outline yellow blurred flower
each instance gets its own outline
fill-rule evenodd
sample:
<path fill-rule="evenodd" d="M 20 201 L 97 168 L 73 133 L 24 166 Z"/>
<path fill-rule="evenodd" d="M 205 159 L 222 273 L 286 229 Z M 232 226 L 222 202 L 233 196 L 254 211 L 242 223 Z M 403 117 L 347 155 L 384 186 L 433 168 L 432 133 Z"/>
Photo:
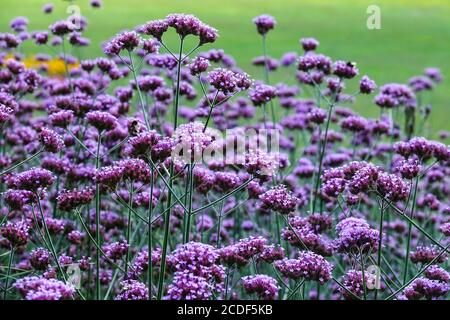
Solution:
<path fill-rule="evenodd" d="M 41 61 L 36 58 L 36 56 L 31 56 L 23 59 L 22 61 L 26 68 L 39 69 L 44 69 L 51 76 L 60 76 L 65 75 L 66 71 L 65 68 L 64 60 L 60 58 L 54 58 L 50 60 L 46 61 Z M 80 62 L 77 62 L 72 64 L 68 64 L 68 69 L 71 70 L 78 68 Z M 14 58 L 14 55 L 9 55 L 5 58 Z"/>

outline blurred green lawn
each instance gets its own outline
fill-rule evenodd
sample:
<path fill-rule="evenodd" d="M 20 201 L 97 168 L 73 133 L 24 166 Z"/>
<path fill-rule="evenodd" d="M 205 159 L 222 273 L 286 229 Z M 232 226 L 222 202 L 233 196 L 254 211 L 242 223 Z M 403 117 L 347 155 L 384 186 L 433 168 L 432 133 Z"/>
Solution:
<path fill-rule="evenodd" d="M 285 52 L 299 49 L 299 38 L 304 37 L 315 37 L 321 41 L 320 51 L 336 59 L 345 59 L 357 61 L 361 74 L 367 74 L 381 84 L 387 82 L 406 82 L 410 77 L 422 72 L 425 67 L 434 66 L 441 68 L 447 80 L 430 95 L 425 98 L 432 103 L 434 108 L 431 120 L 433 131 L 450 130 L 450 125 L 447 118 L 450 102 L 450 1 L 444 0 L 303 0 L 103 0 L 103 8 L 99 10 L 90 8 L 88 0 L 78 0 L 73 2 L 81 7 L 81 13 L 89 19 L 89 26 L 86 34 L 93 42 L 92 46 L 79 52 L 83 58 L 101 54 L 100 43 L 122 29 L 130 29 L 149 20 L 163 17 L 172 12 L 192 13 L 219 30 L 220 38 L 213 46 L 224 50 L 235 57 L 239 65 L 255 78 L 261 78 L 263 70 L 252 67 L 250 62 L 254 56 L 261 54 L 261 39 L 256 35 L 255 28 L 251 21 L 254 16 L 264 13 L 272 14 L 278 22 L 275 30 L 268 35 L 268 51 L 271 56 L 278 58 Z M 1 0 L 0 21 L 0 31 L 6 31 L 10 20 L 17 15 L 29 17 L 31 29 L 45 29 L 53 21 L 67 16 L 66 9 L 68 3 L 61 0 L 46 1 L 36 0 Z M 366 26 L 367 6 L 375 4 L 381 8 L 381 30 L 368 30 Z M 379 112 L 378 108 L 371 103 L 372 98 L 359 98 L 355 107 L 357 111 L 367 116 L 376 116 Z M 293 81 L 293 74 L 282 71 L 273 76 L 274 81 Z M 55 9 L 52 15 L 44 15 L 41 11 L 42 4 L 53 1 Z"/>

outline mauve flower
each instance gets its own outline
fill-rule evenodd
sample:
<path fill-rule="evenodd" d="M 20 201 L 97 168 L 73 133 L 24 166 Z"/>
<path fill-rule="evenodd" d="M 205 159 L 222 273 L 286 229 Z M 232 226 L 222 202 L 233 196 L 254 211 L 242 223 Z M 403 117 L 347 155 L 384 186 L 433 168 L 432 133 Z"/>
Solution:
<path fill-rule="evenodd" d="M 450 273 L 443 268 L 442 268 L 437 265 L 432 265 L 426 269 L 424 273 L 427 278 L 431 280 L 436 280 L 441 281 L 447 284 L 450 280 Z"/>
<path fill-rule="evenodd" d="M 360 298 L 363 296 L 364 292 L 362 272 L 355 270 L 349 270 L 343 277 L 342 282 L 343 288 L 340 287 L 338 290 L 346 300 L 351 300 L 356 299 L 355 296 Z"/>
<path fill-rule="evenodd" d="M 275 300 L 277 297 L 279 288 L 278 285 L 277 280 L 269 276 L 265 275 L 253 275 L 249 276 L 242 277 L 243 286 L 245 290 L 248 294 L 256 294 L 260 299 L 267 300 Z"/>
<path fill-rule="evenodd" d="M 370 94 L 374 92 L 377 86 L 376 85 L 375 81 L 372 80 L 367 76 L 366 75 L 361 78 L 359 86 L 361 94 Z"/>
<path fill-rule="evenodd" d="M 276 97 L 277 91 L 275 87 L 269 85 L 263 84 L 257 84 L 253 89 L 249 91 L 249 97 L 255 106 L 260 106 L 268 102 L 274 98 Z"/>
<path fill-rule="evenodd" d="M 29 260 L 32 267 L 37 270 L 46 270 L 48 267 L 51 261 L 51 254 L 47 249 L 43 248 L 36 248 L 31 251 Z"/>
<path fill-rule="evenodd" d="M 266 245 L 262 251 L 259 257 L 262 261 L 263 260 L 268 263 L 271 263 L 275 261 L 284 259 L 285 257 L 285 250 L 279 245 Z"/>
<path fill-rule="evenodd" d="M 141 41 L 140 37 L 136 32 L 132 31 L 126 31 L 117 35 L 106 44 L 104 51 L 107 54 L 113 55 L 117 55 L 123 50 L 132 51 L 140 45 Z"/>
<path fill-rule="evenodd" d="M 199 19 L 192 15 L 186 14 L 171 14 L 166 17 L 166 19 L 168 26 L 174 28 L 176 32 L 180 35 L 181 38 L 184 38 L 189 35 L 199 35 L 202 23 Z"/>
<path fill-rule="evenodd" d="M 199 45 L 202 45 L 207 43 L 211 43 L 215 42 L 218 37 L 218 31 L 214 28 L 206 24 L 202 23 L 201 22 L 199 29 Z"/>
<path fill-rule="evenodd" d="M 189 68 L 191 75 L 197 76 L 206 71 L 210 65 L 209 60 L 204 58 L 200 56 L 198 56 L 189 64 Z"/>
<path fill-rule="evenodd" d="M 22 209 L 25 205 L 29 205 L 33 204 L 37 202 L 37 198 L 35 194 L 33 192 L 26 190 L 11 190 L 13 189 L 6 191 L 4 194 L 4 200 L 8 205 L 11 209 Z"/>
<path fill-rule="evenodd" d="M 89 203 L 93 200 L 94 196 L 94 192 L 90 189 L 84 189 L 80 190 L 72 190 L 68 191 L 64 190 L 58 195 L 57 199 L 57 206 L 59 210 L 69 212 L 81 206 L 85 205 Z"/>
<path fill-rule="evenodd" d="M 321 54 L 316 54 L 312 53 L 300 57 L 298 63 L 298 70 L 304 71 L 307 72 L 312 70 L 315 69 L 324 73 L 325 74 L 329 74 L 331 70 L 331 66 L 332 62 L 330 58 Z M 317 83 L 321 82 L 319 81 L 313 80 Z"/>
<path fill-rule="evenodd" d="M 42 8 L 42 10 L 45 14 L 49 14 L 52 13 L 54 7 L 52 3 L 47 3 L 49 4 L 45 4 Z"/>
<path fill-rule="evenodd" d="M 72 123 L 74 115 L 74 112 L 71 110 L 62 110 L 49 115 L 48 117 L 53 126 L 58 127 L 64 128 L 68 126 L 68 125 Z"/>
<path fill-rule="evenodd" d="M 418 160 L 413 158 L 408 158 L 410 159 L 406 159 L 402 160 L 396 164 L 396 170 L 401 174 L 403 178 L 411 180 L 417 176 L 421 170 L 421 166 L 419 161 Z"/>
<path fill-rule="evenodd" d="M 169 26 L 167 20 L 153 20 L 148 22 L 142 26 L 138 28 L 138 31 L 143 33 L 147 35 L 151 35 L 155 38 L 160 41 L 163 35 L 168 29 Z"/>
<path fill-rule="evenodd" d="M 436 83 L 440 83 L 443 79 L 440 69 L 431 67 L 425 69 L 424 74 L 431 79 Z"/>
<path fill-rule="evenodd" d="M 444 263 L 447 259 L 447 254 L 445 253 L 441 255 L 439 255 L 440 252 L 436 248 L 432 246 L 428 247 L 422 246 L 417 246 L 416 250 L 412 252 L 411 252 L 410 256 L 411 262 L 416 263 L 426 264 L 431 262 L 432 261 L 436 258 L 437 258 L 436 263 Z"/>
<path fill-rule="evenodd" d="M 159 42 L 157 40 L 153 39 L 146 39 L 142 41 L 142 47 L 146 54 L 157 54 L 159 50 L 160 46 Z"/>
<path fill-rule="evenodd" d="M 443 224 L 442 224 L 439 229 L 446 237 L 449 237 L 450 235 L 450 222 L 448 222 Z"/>
<path fill-rule="evenodd" d="M 265 35 L 271 30 L 273 29 L 276 23 L 275 19 L 272 16 L 265 14 L 258 16 L 253 19 L 253 23 L 256 25 L 258 33 L 264 36 Z"/>
<path fill-rule="evenodd" d="M 283 55 L 280 60 L 281 64 L 286 67 L 290 66 L 296 62 L 298 58 L 298 54 L 295 52 L 288 52 Z"/>
<path fill-rule="evenodd" d="M 234 92 L 237 86 L 236 80 L 235 73 L 229 70 L 221 68 L 218 68 L 208 73 L 209 82 L 214 88 L 226 94 Z"/>
<path fill-rule="evenodd" d="M 333 265 L 327 261 L 321 256 L 309 251 L 300 251 L 297 259 L 285 259 L 274 262 L 275 268 L 282 274 L 287 277 L 294 279 L 302 278 L 308 281 L 316 281 L 323 284 L 332 278 L 332 273 Z"/>
<path fill-rule="evenodd" d="M 149 300 L 149 293 L 147 288 L 145 284 L 141 282 L 132 279 L 128 279 L 120 282 L 120 290 L 119 294 L 115 298 L 115 300 Z"/>
<path fill-rule="evenodd" d="M 100 184 L 108 187 L 114 190 L 122 179 L 123 178 L 123 174 L 124 168 L 119 166 L 106 166 L 98 170 L 95 174 L 95 181 Z"/>
<path fill-rule="evenodd" d="M 30 276 L 19 279 L 15 282 L 14 286 L 26 300 L 64 300 L 73 299 L 75 292 L 75 288 L 72 286 L 56 279 L 48 279 L 35 276 Z"/>
<path fill-rule="evenodd" d="M 97 111 L 92 111 L 86 114 L 86 116 L 87 122 L 96 128 L 100 131 L 106 130 L 110 130 L 114 129 L 117 125 L 117 118 L 114 116 L 107 112 Z"/>
<path fill-rule="evenodd" d="M 48 187 L 52 185 L 55 179 L 53 175 L 49 170 L 38 168 L 32 168 L 32 169 L 22 172 L 18 174 L 14 177 L 14 186 L 19 189 L 27 190 L 35 192 L 39 189 Z"/>
<path fill-rule="evenodd" d="M 314 51 L 319 45 L 320 44 L 319 41 L 314 38 L 302 38 L 300 41 L 300 43 L 302 47 L 305 52 Z"/>
<path fill-rule="evenodd" d="M 103 246 L 103 248 L 102 248 L 105 253 L 107 257 L 114 261 L 120 260 L 123 256 L 127 254 L 129 248 L 129 244 L 125 241 L 117 241 L 119 242 L 114 242 Z"/>
<path fill-rule="evenodd" d="M 432 90 L 434 85 L 433 81 L 427 77 L 425 76 L 417 76 L 410 79 L 409 80 L 409 85 L 413 90 L 414 92 L 418 92 L 428 90 Z"/>
<path fill-rule="evenodd" d="M 410 186 L 405 183 L 401 178 L 393 174 L 388 174 L 383 172 L 379 174 L 377 182 L 377 190 L 381 195 L 394 202 L 406 199 L 408 197 Z"/>
<path fill-rule="evenodd" d="M 269 210 L 272 210 L 279 213 L 284 214 L 289 214 L 295 211 L 296 207 L 298 203 L 298 199 L 294 196 L 287 190 L 285 186 L 281 185 L 270 189 L 258 197 L 260 198 L 262 204 L 262 208 Z"/>
<path fill-rule="evenodd" d="M 364 220 L 348 218 L 341 221 L 336 227 L 336 231 L 339 235 L 335 241 L 335 247 L 338 252 L 353 252 L 360 253 L 375 252 L 377 249 L 379 237 L 379 231 L 371 228 Z"/>
<path fill-rule="evenodd" d="M 121 168 L 123 179 L 127 179 L 135 182 L 139 181 L 145 183 L 150 182 L 150 168 L 147 163 L 140 159 L 124 159 L 126 160 L 121 160 L 114 163 L 114 165 Z"/>
<path fill-rule="evenodd" d="M 450 286 L 448 284 L 435 280 L 431 280 L 421 277 L 416 279 L 409 285 L 404 289 L 404 293 L 407 299 L 412 300 L 418 300 L 424 298 L 429 300 L 434 299 L 441 297 L 445 297 L 449 290 L 450 290 Z"/>
<path fill-rule="evenodd" d="M 71 26 L 67 21 L 63 20 L 56 22 L 50 26 L 50 29 L 53 34 L 59 36 L 63 36 L 71 32 L 72 30 Z"/>
<path fill-rule="evenodd" d="M 0 234 L 9 242 L 12 247 L 21 246 L 25 245 L 28 241 L 29 235 L 29 227 L 27 223 L 23 220 L 14 223 L 8 222 L 3 226 L 2 226 L 0 230 Z"/>
<path fill-rule="evenodd" d="M 352 62 L 348 62 L 339 60 L 340 61 L 335 61 L 332 68 L 333 70 L 333 74 L 337 75 L 338 77 L 343 78 L 350 79 L 358 75 L 358 69 L 356 68 L 356 64 Z"/>
<path fill-rule="evenodd" d="M 63 140 L 61 136 L 52 130 L 47 128 L 42 128 L 40 133 L 39 135 L 40 139 L 45 151 L 53 153 L 57 153 L 63 149 L 65 145 Z"/>

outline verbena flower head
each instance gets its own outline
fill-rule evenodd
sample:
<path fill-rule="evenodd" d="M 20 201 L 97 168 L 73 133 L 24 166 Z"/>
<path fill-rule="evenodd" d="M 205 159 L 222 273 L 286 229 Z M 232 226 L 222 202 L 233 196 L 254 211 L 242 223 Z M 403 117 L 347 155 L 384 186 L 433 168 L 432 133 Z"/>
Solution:
<path fill-rule="evenodd" d="M 427 279 L 442 281 L 444 283 L 449 283 L 450 281 L 450 273 L 437 265 L 432 265 L 426 269 L 424 273 Z"/>
<path fill-rule="evenodd" d="M 271 100 L 276 97 L 277 91 L 275 87 L 269 85 L 263 84 L 257 84 L 254 88 L 249 91 L 249 97 L 255 106 L 260 106 L 264 104 L 265 104 Z"/>
<path fill-rule="evenodd" d="M 50 29 L 53 34 L 59 36 L 63 36 L 71 32 L 72 30 L 71 26 L 68 21 L 62 20 L 56 22 L 50 26 Z"/>
<path fill-rule="evenodd" d="M 420 277 L 416 279 L 409 285 L 404 289 L 404 293 L 407 299 L 412 300 L 419 300 L 423 298 L 430 300 L 445 296 L 448 292 L 450 290 L 450 286 L 446 283 L 441 282 L 436 280 L 432 280 Z"/>
<path fill-rule="evenodd" d="M 105 166 L 107 167 L 103 167 L 96 172 L 95 177 L 95 181 L 98 183 L 108 187 L 114 190 L 122 179 L 123 177 L 124 168 L 120 166 Z"/>
<path fill-rule="evenodd" d="M 269 209 L 282 214 L 289 214 L 295 211 L 296 207 L 297 207 L 298 199 L 289 192 L 284 185 L 281 185 L 270 189 L 258 197 L 261 201 L 262 205 L 265 209 Z"/>
<path fill-rule="evenodd" d="M 302 47 L 305 52 L 314 51 L 319 45 L 320 44 L 318 40 L 314 38 L 302 38 L 300 41 L 300 43 Z"/>
<path fill-rule="evenodd" d="M 245 291 L 250 294 L 256 294 L 258 298 L 265 300 L 275 300 L 277 297 L 279 288 L 276 279 L 266 275 L 253 275 L 249 276 L 242 277 L 243 286 Z"/>
<path fill-rule="evenodd" d="M 36 248 L 31 251 L 29 260 L 32 267 L 37 270 L 46 270 L 48 267 L 51 261 L 51 254 L 47 249 L 43 248 Z"/>
<path fill-rule="evenodd" d="M 150 179 L 150 168 L 147 163 L 140 159 L 124 159 L 126 160 L 121 160 L 114 163 L 115 166 L 122 168 L 123 179 L 127 179 L 131 181 L 147 183 Z"/>
<path fill-rule="evenodd" d="M 99 130 L 99 131 L 110 130 L 114 129 L 117 125 L 117 118 L 109 113 L 108 112 L 96 111 L 92 111 L 86 114 L 86 116 L 87 122 Z"/>
<path fill-rule="evenodd" d="M 115 298 L 115 300 L 148 300 L 149 296 L 148 290 L 145 284 L 135 280 L 129 279 L 121 282 L 120 285 L 120 290 L 119 294 Z"/>
<path fill-rule="evenodd" d="M 364 289 L 362 273 L 361 271 L 353 270 L 349 270 L 343 277 L 342 282 L 343 288 L 338 288 L 339 291 L 346 300 L 353 300 L 362 297 L 364 293 Z"/>
<path fill-rule="evenodd" d="M 333 65 L 333 74 L 337 75 L 338 77 L 343 78 L 350 79 L 358 75 L 358 70 L 356 67 L 355 63 L 352 62 L 348 62 L 340 60 L 339 61 L 335 61 Z"/>
<path fill-rule="evenodd" d="M 447 255 L 446 253 L 439 255 L 439 251 L 436 247 L 432 246 L 428 247 L 424 246 L 417 246 L 416 250 L 412 252 L 411 252 L 410 256 L 411 262 L 416 263 L 426 264 L 429 263 L 435 259 L 436 264 L 437 263 L 442 263 L 446 261 L 447 259 Z"/>
<path fill-rule="evenodd" d="M 225 93 L 226 94 L 235 91 L 236 87 L 237 87 L 235 73 L 229 70 L 221 68 L 218 68 L 208 73 L 208 77 L 211 85 L 216 89 Z"/>
<path fill-rule="evenodd" d="M 195 35 L 195 36 L 199 35 L 201 27 L 202 27 L 202 23 L 199 19 L 192 15 L 186 14 L 171 14 L 166 17 L 166 19 L 168 26 L 174 28 L 177 33 L 183 38 L 189 35 Z"/>
<path fill-rule="evenodd" d="M 114 55 L 118 55 L 122 50 L 132 51 L 138 47 L 141 43 L 141 39 L 137 33 L 133 31 L 126 31 L 117 35 L 107 43 L 104 50 L 106 54 Z"/>
<path fill-rule="evenodd" d="M 167 31 L 169 26 L 167 21 L 165 20 L 153 20 L 148 22 L 142 26 L 138 28 L 138 31 L 143 33 L 147 35 L 150 35 L 157 39 L 157 40 L 161 41 L 163 34 Z"/>
<path fill-rule="evenodd" d="M 200 122 L 192 122 L 180 125 L 173 134 L 174 145 L 174 149 L 173 149 L 175 157 L 182 159 L 187 162 L 198 162 L 202 157 L 205 150 L 213 151 L 220 147 L 218 141 L 220 137 L 220 133 L 216 130 L 211 128 L 205 128 L 204 124 Z"/>
<path fill-rule="evenodd" d="M 83 189 L 81 190 L 69 190 L 71 191 L 64 190 L 58 195 L 57 199 L 57 206 L 59 210 L 69 212 L 84 205 L 89 204 L 93 200 L 94 196 L 94 192 L 90 189 Z"/>
<path fill-rule="evenodd" d="M 442 73 L 441 72 L 438 68 L 434 68 L 430 67 L 425 69 L 424 74 L 431 79 L 436 83 L 440 83 L 443 79 Z"/>
<path fill-rule="evenodd" d="M 49 119 L 53 126 L 65 128 L 66 127 L 72 123 L 74 116 L 74 112 L 71 110 L 62 110 L 57 112 L 56 112 L 49 115 Z"/>
<path fill-rule="evenodd" d="M 302 278 L 308 281 L 316 281 L 323 284 L 331 279 L 332 273 L 333 265 L 327 261 L 321 256 L 309 251 L 300 251 L 298 259 L 285 259 L 276 261 L 274 265 L 279 272 L 285 276 L 294 279 Z"/>
<path fill-rule="evenodd" d="M 14 186 L 19 189 L 27 190 L 35 192 L 39 189 L 48 187 L 53 184 L 55 179 L 53 175 L 49 170 L 38 168 L 34 168 L 29 170 L 28 170 L 18 174 L 14 177 Z"/>
<path fill-rule="evenodd" d="M 335 227 L 339 237 L 335 240 L 335 247 L 338 252 L 359 253 L 375 252 L 377 249 L 379 237 L 379 231 L 371 228 L 366 224 L 364 220 L 360 220 L 349 218 L 343 220 Z"/>
<path fill-rule="evenodd" d="M 25 277 L 18 280 L 14 283 L 14 286 L 26 300 L 65 300 L 72 299 L 75 293 L 75 289 L 74 287 L 56 279 L 48 279 L 40 277 L 34 276 L 28 276 L 30 277 Z"/>
<path fill-rule="evenodd" d="M 377 86 L 376 85 L 375 81 L 372 80 L 367 76 L 366 75 L 361 78 L 359 86 L 361 94 L 370 94 L 374 92 Z"/>
<path fill-rule="evenodd" d="M 271 30 L 274 29 L 276 22 L 275 20 L 272 16 L 265 14 L 258 16 L 253 19 L 253 23 L 256 25 L 258 33 L 264 36 L 265 35 Z"/>
<path fill-rule="evenodd" d="M 197 76 L 206 71 L 210 65 L 209 60 L 206 59 L 200 56 L 198 56 L 189 64 L 189 68 L 191 75 Z"/>
<path fill-rule="evenodd" d="M 25 190 L 11 190 L 13 189 L 6 191 L 3 196 L 5 201 L 11 209 L 22 209 L 25 205 L 29 205 L 33 204 L 37 202 L 37 198 L 35 194 L 31 191 Z"/>
<path fill-rule="evenodd" d="M 8 221 L 0 230 L 1 235 L 6 239 L 7 239 L 11 246 L 13 247 L 25 245 L 28 241 L 29 237 L 29 227 L 27 223 L 23 220 L 13 223 Z"/>
<path fill-rule="evenodd" d="M 46 152 L 47 151 L 53 153 L 57 153 L 63 149 L 65 145 L 63 140 L 59 134 L 52 130 L 47 128 L 42 128 L 40 134 L 39 134 L 41 142 Z"/>

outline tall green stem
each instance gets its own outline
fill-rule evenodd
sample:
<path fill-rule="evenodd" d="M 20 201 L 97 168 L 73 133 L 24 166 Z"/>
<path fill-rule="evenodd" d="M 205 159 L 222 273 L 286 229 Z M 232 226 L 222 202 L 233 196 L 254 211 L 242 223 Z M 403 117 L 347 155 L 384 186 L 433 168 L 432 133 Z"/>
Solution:
<path fill-rule="evenodd" d="M 3 300 L 6 300 L 7 296 L 7 294 L 9 283 L 9 279 L 11 271 L 11 267 L 13 259 L 14 253 L 14 248 L 11 248 L 10 255 L 9 253 L 9 258 L 8 267 L 6 275 L 6 281 L 5 285 L 4 290 Z"/>
<path fill-rule="evenodd" d="M 377 259 L 377 266 L 379 270 L 380 273 L 381 271 L 381 267 L 382 249 L 383 229 L 383 221 L 385 208 L 383 199 L 382 201 L 381 199 L 381 206 L 379 232 L 378 254 Z M 374 296 L 375 300 L 377 300 L 378 293 L 378 289 L 376 287 L 375 290 L 376 288 Z M 378 271 L 376 276 L 378 277 Z"/>
<path fill-rule="evenodd" d="M 134 182 L 130 181 L 129 201 L 128 220 L 126 238 L 126 239 L 128 246 L 128 247 L 125 260 L 125 268 L 124 277 L 126 278 L 128 274 L 128 264 L 130 260 L 130 249 L 131 245 L 130 241 L 131 229 L 132 221 L 131 217 L 132 217 L 133 196 L 133 191 L 134 193 L 133 187 L 133 183 Z"/>
<path fill-rule="evenodd" d="M 95 209 L 96 241 L 99 247 L 100 246 L 100 211 L 101 201 L 100 186 L 98 182 L 96 182 L 95 203 Z M 100 252 L 97 246 L 96 255 L 96 300 L 100 300 L 101 295 L 100 270 Z M 100 155 L 101 135 L 100 131 L 97 144 L 96 163 L 96 170 L 99 170 L 100 166 Z"/>
<path fill-rule="evenodd" d="M 193 195 L 194 184 L 193 181 L 194 179 L 193 174 L 194 164 L 190 164 L 189 167 L 189 190 L 188 207 L 186 223 L 185 230 L 184 243 L 185 243 L 189 242 L 190 234 L 192 209 Z"/>
<path fill-rule="evenodd" d="M 318 198 L 318 192 L 320 184 L 320 178 L 322 171 L 323 159 L 327 145 L 328 133 L 331 117 L 334 104 L 330 104 L 328 112 L 325 130 L 324 139 L 320 153 L 319 158 L 319 166 L 315 183 L 313 198 L 312 213 L 316 212 L 315 211 L 317 198 Z M 321 138 L 322 137 L 319 137 L 319 142 Z"/>
<path fill-rule="evenodd" d="M 266 35 L 263 35 L 262 38 L 263 47 L 264 65 L 264 69 L 265 81 L 267 85 L 270 85 L 269 76 L 269 70 L 267 58 L 267 50 L 266 39 Z M 273 124 L 277 123 L 276 122 L 275 112 L 273 102 L 271 99 L 270 104 L 272 120 Z M 266 113 L 264 108 L 264 119 L 266 119 Z"/>
<path fill-rule="evenodd" d="M 148 280 L 147 278 L 148 283 L 149 299 L 150 301 L 152 298 L 152 277 L 153 273 L 152 264 L 152 225 L 151 223 L 153 207 L 153 203 L 154 181 L 154 175 L 153 168 L 150 173 L 151 173 L 150 180 L 150 189 L 149 200 L 148 223 Z"/>
<path fill-rule="evenodd" d="M 161 300 L 163 292 L 166 263 L 168 244 L 168 238 L 169 234 L 170 224 L 171 208 L 165 213 L 164 226 L 164 230 L 163 243 L 161 257 L 161 265 L 159 277 L 157 299 Z M 183 47 L 183 37 L 180 40 L 180 49 L 177 68 L 177 74 L 176 91 L 174 103 L 174 131 L 176 130 L 178 123 L 179 91 L 180 93 L 181 66 Z M 173 186 L 174 164 L 173 159 L 172 159 L 169 171 L 169 187 L 171 190 Z M 167 202 L 167 207 L 170 208 L 172 200 L 172 192 L 169 192 Z"/>
<path fill-rule="evenodd" d="M 410 253 L 410 246 L 412 234 L 412 221 L 409 221 L 408 226 L 408 233 L 406 247 L 406 252 L 404 266 L 404 273 L 403 284 L 405 284 L 407 280 L 408 276 L 409 259 Z M 414 218 L 414 214 L 416 202 L 417 190 L 418 190 L 419 176 L 415 179 L 415 183 L 412 201 L 411 214 L 410 216 L 411 220 Z"/>
<path fill-rule="evenodd" d="M 128 49 L 128 53 L 130 61 L 130 69 L 133 75 L 137 90 L 140 101 L 142 111 L 145 123 L 146 126 L 149 131 L 151 129 L 150 124 L 148 118 L 146 109 L 146 105 L 144 102 L 143 96 L 138 82 L 135 67 L 131 53 Z"/>

